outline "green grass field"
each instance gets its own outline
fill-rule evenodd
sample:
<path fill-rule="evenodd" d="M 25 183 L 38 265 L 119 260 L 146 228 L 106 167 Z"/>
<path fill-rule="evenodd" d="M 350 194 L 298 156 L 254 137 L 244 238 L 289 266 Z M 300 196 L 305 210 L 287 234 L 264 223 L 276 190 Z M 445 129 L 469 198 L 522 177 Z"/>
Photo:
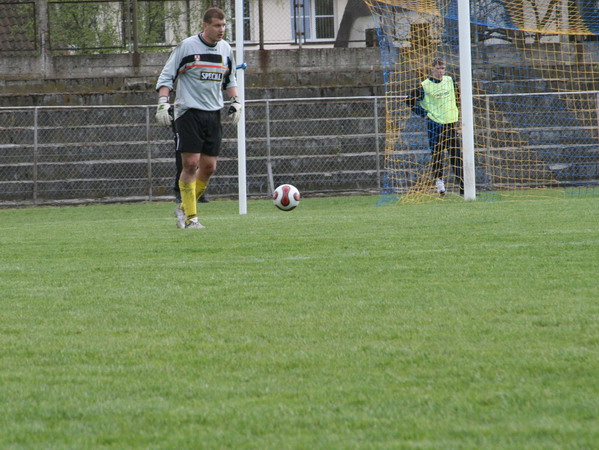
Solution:
<path fill-rule="evenodd" d="M 306 198 L 296 211 L 278 212 L 269 201 L 249 201 L 247 215 L 239 215 L 237 202 L 220 201 L 201 206 L 205 230 L 176 230 L 171 203 L 0 210 L 0 448 L 287 448 L 574 449 L 599 448 L 599 198 L 537 199 L 491 202 L 438 201 L 429 204 L 376 206 L 378 197 Z"/>

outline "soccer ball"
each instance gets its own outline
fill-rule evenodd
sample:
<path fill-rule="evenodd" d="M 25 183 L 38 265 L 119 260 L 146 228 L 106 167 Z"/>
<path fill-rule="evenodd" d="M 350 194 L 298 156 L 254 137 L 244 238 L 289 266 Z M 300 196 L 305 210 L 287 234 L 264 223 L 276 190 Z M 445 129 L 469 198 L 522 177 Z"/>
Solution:
<path fill-rule="evenodd" d="M 276 188 L 273 194 L 273 201 L 276 207 L 284 211 L 289 211 L 295 208 L 299 205 L 300 199 L 300 193 L 298 189 L 292 185 L 288 184 L 283 184 Z"/>

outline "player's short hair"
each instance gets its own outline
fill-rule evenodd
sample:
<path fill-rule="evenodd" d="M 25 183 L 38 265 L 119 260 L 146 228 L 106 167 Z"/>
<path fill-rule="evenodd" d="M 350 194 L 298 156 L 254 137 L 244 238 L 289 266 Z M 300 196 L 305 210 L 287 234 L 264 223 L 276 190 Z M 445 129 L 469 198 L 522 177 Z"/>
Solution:
<path fill-rule="evenodd" d="M 213 19 L 224 20 L 226 17 L 224 11 L 219 8 L 209 8 L 205 13 L 203 18 L 203 22 L 206 23 L 210 24 L 212 20 Z"/>
<path fill-rule="evenodd" d="M 431 67 L 436 67 L 442 65 L 446 65 L 446 61 L 442 58 L 438 58 L 433 60 Z"/>

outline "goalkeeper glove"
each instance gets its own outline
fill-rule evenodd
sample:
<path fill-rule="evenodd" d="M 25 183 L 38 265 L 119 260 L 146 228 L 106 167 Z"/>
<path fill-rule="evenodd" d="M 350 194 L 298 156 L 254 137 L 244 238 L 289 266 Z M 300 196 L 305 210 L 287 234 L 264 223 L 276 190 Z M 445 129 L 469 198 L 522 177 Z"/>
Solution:
<path fill-rule="evenodd" d="M 231 119 L 234 125 L 236 125 L 239 121 L 241 114 L 242 107 L 236 96 L 231 97 L 231 102 L 230 106 L 228 110 L 228 115 Z"/>
<path fill-rule="evenodd" d="M 159 125 L 166 126 L 170 126 L 172 119 L 168 112 L 170 106 L 168 102 L 168 97 L 160 97 L 155 117 Z"/>

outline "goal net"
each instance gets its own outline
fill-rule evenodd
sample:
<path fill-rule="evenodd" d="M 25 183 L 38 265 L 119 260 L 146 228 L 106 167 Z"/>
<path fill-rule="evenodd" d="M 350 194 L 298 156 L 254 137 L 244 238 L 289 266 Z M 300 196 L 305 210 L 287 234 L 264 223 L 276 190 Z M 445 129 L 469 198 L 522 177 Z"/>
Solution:
<path fill-rule="evenodd" d="M 599 7 L 596 0 L 470 0 L 470 18 L 472 74 L 475 182 L 477 194 L 517 191 L 528 193 L 551 190 L 561 192 L 587 192 L 585 188 L 596 188 L 599 183 Z M 436 148 L 427 131 L 427 117 L 421 117 L 406 100 L 430 76 L 433 60 L 442 59 L 446 62 L 446 74 L 453 78 L 459 96 L 460 79 L 457 0 L 364 0 L 374 16 L 378 33 L 386 93 L 386 110 L 385 177 L 382 193 L 408 202 L 440 197 L 435 182 L 441 165 L 442 176 L 448 195 L 459 195 L 461 182 L 460 161 L 450 157 L 448 138 L 441 132 Z M 456 129 L 462 125 L 459 118 Z"/>

